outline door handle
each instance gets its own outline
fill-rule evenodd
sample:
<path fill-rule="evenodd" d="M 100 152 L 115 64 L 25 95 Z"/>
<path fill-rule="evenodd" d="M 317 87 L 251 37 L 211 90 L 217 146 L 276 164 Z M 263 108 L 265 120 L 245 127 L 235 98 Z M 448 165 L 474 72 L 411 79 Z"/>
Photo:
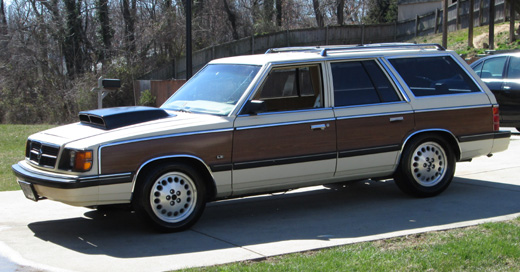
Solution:
<path fill-rule="evenodd" d="M 392 117 L 391 119 L 390 117 L 390 122 L 399 122 L 404 121 L 404 117 Z"/>
<path fill-rule="evenodd" d="M 329 125 L 323 124 L 319 124 L 315 125 L 312 125 L 310 126 L 311 130 L 325 130 L 325 128 Z"/>

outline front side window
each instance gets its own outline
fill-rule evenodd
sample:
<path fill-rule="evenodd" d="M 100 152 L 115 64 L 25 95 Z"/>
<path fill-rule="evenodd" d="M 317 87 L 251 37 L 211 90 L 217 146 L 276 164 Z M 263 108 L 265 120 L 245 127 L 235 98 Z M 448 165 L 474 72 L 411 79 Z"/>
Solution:
<path fill-rule="evenodd" d="M 438 57 L 417 57 L 389 59 L 390 62 L 406 83 L 416 97 L 442 95 L 447 95 L 474 92 L 480 92 L 480 91 L 469 75 L 465 72 L 453 58 L 449 56 L 440 56 Z"/>
<path fill-rule="evenodd" d="M 503 76 L 504 66 L 505 68 L 506 57 L 499 57 L 495 58 L 492 58 L 485 61 L 484 61 L 481 72 L 479 76 L 484 79 L 501 79 Z"/>
<path fill-rule="evenodd" d="M 401 101 L 393 86 L 390 82 L 377 63 L 372 59 L 367 61 L 355 61 L 332 63 L 331 65 L 334 89 L 334 101 L 336 107 L 380 103 Z"/>
<path fill-rule="evenodd" d="M 260 89 L 252 99 L 263 101 L 267 111 L 288 111 L 323 107 L 322 96 L 322 87 L 320 66 L 316 63 L 315 65 L 273 68 L 262 85 Z"/>
<path fill-rule="evenodd" d="M 260 66 L 248 65 L 210 64 L 203 69 L 187 82 L 160 107 L 162 108 L 172 110 L 193 112 L 220 115 L 227 115 L 231 112 L 250 84 L 260 69 Z"/>

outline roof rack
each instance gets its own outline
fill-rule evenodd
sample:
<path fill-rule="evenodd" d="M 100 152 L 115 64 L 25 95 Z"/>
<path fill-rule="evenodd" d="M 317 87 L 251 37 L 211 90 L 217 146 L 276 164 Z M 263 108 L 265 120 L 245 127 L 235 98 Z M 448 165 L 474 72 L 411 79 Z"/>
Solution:
<path fill-rule="evenodd" d="M 365 50 L 392 49 L 400 49 L 423 48 L 430 48 L 432 47 L 440 51 L 445 51 L 446 49 L 442 46 L 438 44 L 432 43 L 426 44 L 404 43 L 380 43 L 376 44 L 367 44 L 351 45 L 329 46 L 313 46 L 295 47 L 273 48 L 267 50 L 264 54 L 275 53 L 298 52 L 318 53 L 322 56 L 327 56 L 327 53 L 334 51 Z"/>

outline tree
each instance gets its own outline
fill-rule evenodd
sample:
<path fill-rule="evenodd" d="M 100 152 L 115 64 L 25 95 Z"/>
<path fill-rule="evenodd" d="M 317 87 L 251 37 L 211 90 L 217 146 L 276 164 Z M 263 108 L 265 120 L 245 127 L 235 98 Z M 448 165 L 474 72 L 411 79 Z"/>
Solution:
<path fill-rule="evenodd" d="M 320 8 L 320 1 L 318 0 L 313 0 L 312 3 L 313 1 L 314 15 L 315 13 L 316 22 L 318 27 L 325 27 L 324 16 L 321 9 Z"/>
<path fill-rule="evenodd" d="M 0 35 L 7 35 L 8 33 L 7 22 L 7 18 L 5 14 L 5 8 L 4 1 L 2 0 L 0 0 Z"/>
<path fill-rule="evenodd" d="M 345 4 L 345 0 L 337 0 L 337 10 L 336 8 L 337 24 L 340 25 L 344 25 L 344 14 Z"/>
<path fill-rule="evenodd" d="M 237 17 L 236 13 L 229 5 L 227 1 L 228 0 L 222 0 L 223 2 L 225 11 L 230 24 L 231 25 L 233 38 L 234 40 L 238 40 L 239 38 L 238 32 L 237 29 Z"/>
<path fill-rule="evenodd" d="M 102 44 L 102 50 L 98 53 L 98 57 L 99 61 L 103 63 L 110 58 L 110 53 L 112 45 L 113 31 L 110 26 L 109 9 L 108 0 L 96 0 L 97 18 L 99 24 L 98 33 L 101 38 Z"/>
<path fill-rule="evenodd" d="M 126 51 L 127 63 L 133 63 L 133 58 L 135 54 L 136 50 L 135 31 L 136 4 L 136 0 L 122 0 L 122 14 L 124 22 L 124 36 Z"/>
<path fill-rule="evenodd" d="M 283 6 L 283 0 L 277 0 L 275 1 L 276 15 L 276 25 L 279 27 L 283 26 L 282 25 Z"/>
<path fill-rule="evenodd" d="M 368 24 L 374 24 L 395 22 L 397 19 L 397 0 L 368 0 L 368 10 L 367 14 L 364 19 L 364 22 Z"/>
<path fill-rule="evenodd" d="M 68 74 L 71 78 L 82 73 L 87 66 L 88 60 L 88 50 L 87 46 L 88 42 L 85 40 L 85 36 L 82 24 L 81 13 L 81 1 L 71 0 L 64 0 L 66 16 L 66 25 L 67 31 L 63 45 L 64 55 Z"/>

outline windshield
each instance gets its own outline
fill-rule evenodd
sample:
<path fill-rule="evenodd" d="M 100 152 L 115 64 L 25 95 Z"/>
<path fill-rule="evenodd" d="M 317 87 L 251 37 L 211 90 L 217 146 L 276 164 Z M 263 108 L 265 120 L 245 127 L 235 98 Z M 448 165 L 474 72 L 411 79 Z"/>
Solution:
<path fill-rule="evenodd" d="M 161 106 L 161 108 L 172 110 L 220 115 L 228 115 L 233 109 L 259 70 L 261 66 L 245 65 L 215 64 L 210 64 L 205 67 L 186 83 Z"/>

